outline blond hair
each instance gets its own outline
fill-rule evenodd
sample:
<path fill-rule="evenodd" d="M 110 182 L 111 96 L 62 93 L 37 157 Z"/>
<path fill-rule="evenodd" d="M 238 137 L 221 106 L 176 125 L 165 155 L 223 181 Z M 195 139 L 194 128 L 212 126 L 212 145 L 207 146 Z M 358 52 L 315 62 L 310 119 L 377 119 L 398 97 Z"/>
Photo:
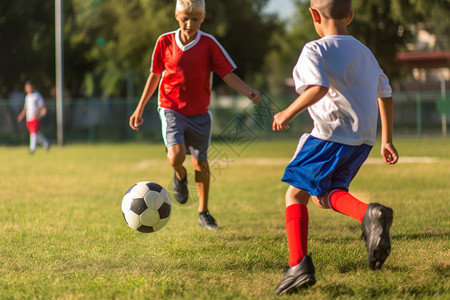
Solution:
<path fill-rule="evenodd" d="M 328 19 L 337 19 L 335 20 L 341 19 L 348 18 L 349 15 L 352 9 L 352 0 L 310 0 L 310 6 L 320 11 L 323 16 Z"/>
<path fill-rule="evenodd" d="M 189 13 L 196 12 L 205 13 L 205 0 L 177 0 L 176 5 L 176 11 Z"/>

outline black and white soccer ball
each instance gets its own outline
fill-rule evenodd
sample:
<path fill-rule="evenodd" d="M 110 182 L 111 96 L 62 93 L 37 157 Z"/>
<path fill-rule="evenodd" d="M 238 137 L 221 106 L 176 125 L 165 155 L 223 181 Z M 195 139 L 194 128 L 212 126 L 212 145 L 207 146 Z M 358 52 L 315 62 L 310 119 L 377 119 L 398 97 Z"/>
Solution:
<path fill-rule="evenodd" d="M 166 225 L 170 218 L 172 209 L 172 202 L 169 193 L 160 185 L 156 183 L 147 181 L 135 183 L 126 193 L 123 198 L 121 207 L 124 219 L 130 228 L 145 233 L 155 232 L 161 229 Z"/>

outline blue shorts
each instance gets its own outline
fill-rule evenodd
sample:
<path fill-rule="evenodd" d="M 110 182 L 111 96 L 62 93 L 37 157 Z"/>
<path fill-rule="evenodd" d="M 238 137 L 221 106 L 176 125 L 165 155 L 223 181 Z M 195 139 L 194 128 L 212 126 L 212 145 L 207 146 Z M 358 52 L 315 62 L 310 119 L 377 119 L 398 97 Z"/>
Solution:
<path fill-rule="evenodd" d="M 178 144 L 184 144 L 188 154 L 191 154 L 197 161 L 206 161 L 208 158 L 208 151 L 210 143 L 211 135 L 212 116 L 210 112 L 198 115 L 189 116 L 185 116 L 171 109 L 160 108 L 159 110 L 162 127 L 162 134 L 166 147 L 166 148 Z"/>
<path fill-rule="evenodd" d="M 296 152 L 293 158 L 286 168 L 282 181 L 305 191 L 314 196 L 321 196 L 330 190 L 339 188 L 347 191 L 351 182 L 368 156 L 373 147 L 365 144 L 357 146 L 344 145 L 339 143 L 321 140 L 314 137 L 308 134 L 304 134 L 300 139 Z"/>

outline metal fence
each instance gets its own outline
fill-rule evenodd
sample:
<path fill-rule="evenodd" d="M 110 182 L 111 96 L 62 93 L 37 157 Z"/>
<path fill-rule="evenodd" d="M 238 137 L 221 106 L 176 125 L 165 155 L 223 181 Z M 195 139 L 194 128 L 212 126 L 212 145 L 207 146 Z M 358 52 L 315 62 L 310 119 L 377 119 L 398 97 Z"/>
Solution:
<path fill-rule="evenodd" d="M 136 100 L 122 98 L 104 99 L 64 99 L 64 143 L 78 142 L 149 141 L 161 141 L 160 122 L 157 110 L 157 100 L 154 98 L 150 100 L 143 114 L 144 123 L 138 132 L 132 131 L 128 125 L 128 119 L 137 104 Z M 307 113 L 300 114 L 293 122 L 290 129 L 284 132 L 272 133 L 271 126 L 273 114 L 289 105 L 297 95 L 274 96 L 263 93 L 262 104 L 254 105 L 247 99 L 240 96 L 212 96 L 210 109 L 213 115 L 213 127 L 212 138 L 225 140 L 244 145 L 248 141 L 260 138 L 298 137 L 301 132 L 309 132 L 312 127 L 312 122 Z M 446 114 L 439 107 L 439 101 L 450 101 L 450 99 L 443 100 L 441 91 L 432 92 L 395 93 L 395 135 L 439 135 L 446 134 Z M 15 97 L 0 100 L 0 144 L 23 144 L 28 142 L 28 134 L 25 122 L 17 123 L 16 118 L 23 106 L 23 97 Z M 45 99 L 48 110 L 47 116 L 42 119 L 41 131 L 52 140 L 56 142 L 56 107 L 54 99 Z"/>

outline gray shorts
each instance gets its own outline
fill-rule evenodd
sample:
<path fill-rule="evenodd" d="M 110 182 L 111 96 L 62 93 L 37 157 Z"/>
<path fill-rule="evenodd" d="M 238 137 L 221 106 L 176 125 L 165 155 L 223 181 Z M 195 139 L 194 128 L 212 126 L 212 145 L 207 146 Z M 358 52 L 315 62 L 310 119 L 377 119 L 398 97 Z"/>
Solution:
<path fill-rule="evenodd" d="M 210 112 L 198 115 L 190 116 L 184 116 L 173 110 L 164 108 L 159 108 L 159 112 L 162 126 L 162 134 L 166 148 L 178 144 L 184 144 L 188 154 L 192 155 L 197 161 L 207 161 L 208 157 L 208 149 L 210 144 L 211 132 L 212 116 Z"/>

